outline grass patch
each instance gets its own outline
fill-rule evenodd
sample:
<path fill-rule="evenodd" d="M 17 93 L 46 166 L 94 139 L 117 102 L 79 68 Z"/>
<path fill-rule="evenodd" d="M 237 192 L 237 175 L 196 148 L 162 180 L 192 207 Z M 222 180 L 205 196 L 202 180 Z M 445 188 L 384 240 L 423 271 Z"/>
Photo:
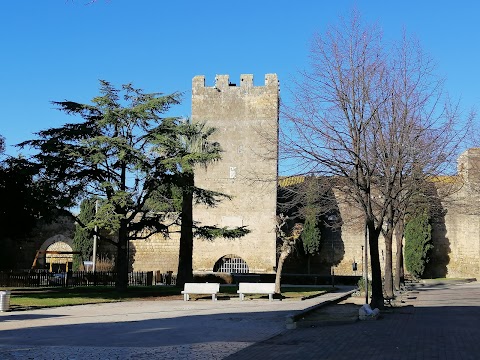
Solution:
<path fill-rule="evenodd" d="M 6 289 L 12 291 L 10 302 L 11 310 L 19 310 L 46 307 L 53 307 L 73 305 L 129 301 L 139 299 L 147 300 L 162 297 L 168 298 L 175 296 L 177 299 L 182 289 L 178 287 L 162 286 L 143 286 L 129 287 L 126 292 L 118 292 L 115 288 L 98 286 L 96 287 L 54 288 L 12 288 Z M 334 289 L 330 287 L 321 288 L 317 287 L 288 287 L 282 287 L 282 294 L 284 299 L 295 299 L 299 300 L 319 296 Z M 229 298 L 238 297 L 237 290 L 237 286 L 232 285 L 230 286 L 221 286 L 218 298 Z M 245 297 L 251 299 L 268 298 L 268 296 L 256 295 L 252 294 Z M 197 298 L 203 298 L 202 295 Z"/>
<path fill-rule="evenodd" d="M 151 297 L 162 297 L 176 295 L 180 294 L 181 289 L 174 287 L 162 287 L 144 286 L 131 287 L 125 292 L 118 292 L 115 288 L 98 286 L 98 287 L 55 288 L 18 288 L 8 289 L 12 291 L 10 302 L 12 310 L 20 308 L 54 307 L 61 306 L 85 304 L 125 301 Z"/>
<path fill-rule="evenodd" d="M 282 299 L 296 299 L 298 300 L 310 298 L 322 295 L 333 290 L 332 287 L 326 287 L 308 286 L 302 287 L 294 286 L 281 286 Z M 220 287 L 220 292 L 219 297 L 233 297 L 230 295 L 238 296 L 237 292 L 238 288 L 237 286 L 224 286 L 226 285 Z M 253 299 L 268 298 L 268 295 L 252 294 L 246 294 L 245 297 L 247 299 Z"/>

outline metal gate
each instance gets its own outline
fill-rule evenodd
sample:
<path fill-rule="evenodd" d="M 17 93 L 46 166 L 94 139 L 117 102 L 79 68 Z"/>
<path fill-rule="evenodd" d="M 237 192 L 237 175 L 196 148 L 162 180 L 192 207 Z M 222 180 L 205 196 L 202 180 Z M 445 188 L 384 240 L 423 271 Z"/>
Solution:
<path fill-rule="evenodd" d="M 235 273 L 249 273 L 249 268 L 247 264 L 241 257 L 234 255 L 226 255 L 218 260 L 215 265 L 213 270 L 214 272 Z"/>

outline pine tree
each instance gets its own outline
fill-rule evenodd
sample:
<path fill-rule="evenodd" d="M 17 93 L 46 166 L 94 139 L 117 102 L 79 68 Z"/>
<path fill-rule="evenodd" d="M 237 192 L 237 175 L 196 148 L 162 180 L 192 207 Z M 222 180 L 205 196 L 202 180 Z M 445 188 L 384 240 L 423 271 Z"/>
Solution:
<path fill-rule="evenodd" d="M 128 241 L 134 239 L 144 239 L 160 232 L 167 232 L 169 226 L 165 222 L 165 213 L 149 211 L 145 211 L 145 204 L 162 185 L 168 175 L 165 164 L 168 160 L 164 154 L 151 152 L 152 145 L 149 140 L 156 132 L 160 131 L 159 126 L 166 118 L 161 116 L 174 105 L 180 103 L 180 93 L 165 95 L 158 93 L 145 93 L 128 83 L 117 89 L 107 81 L 100 81 L 100 95 L 92 99 L 92 104 L 83 104 L 71 101 L 53 102 L 57 109 L 69 115 L 81 117 L 83 121 L 77 121 L 38 132 L 37 139 L 22 142 L 19 147 L 32 147 L 38 150 L 31 161 L 37 166 L 41 181 L 50 185 L 53 189 L 50 194 L 57 208 L 66 212 L 86 198 L 97 196 L 102 199 L 97 215 L 93 221 L 84 224 L 78 217 L 74 218 L 81 226 L 91 231 L 97 226 L 103 232 L 98 234 L 100 241 L 108 241 L 116 247 L 116 268 L 117 272 L 116 287 L 120 290 L 126 290 L 128 283 Z M 172 118 L 171 122 L 179 122 L 180 118 Z"/>

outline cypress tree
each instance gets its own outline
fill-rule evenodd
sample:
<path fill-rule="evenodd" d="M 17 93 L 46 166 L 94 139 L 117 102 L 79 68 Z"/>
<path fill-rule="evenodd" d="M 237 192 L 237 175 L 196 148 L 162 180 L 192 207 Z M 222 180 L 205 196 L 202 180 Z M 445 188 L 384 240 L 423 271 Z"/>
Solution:
<path fill-rule="evenodd" d="M 430 251 L 433 247 L 431 236 L 431 226 L 429 222 L 429 217 L 427 211 L 424 211 L 407 222 L 405 229 L 405 264 L 407 269 L 414 277 L 418 278 L 422 277 L 425 270 L 425 266 L 430 261 L 429 255 Z"/>
<path fill-rule="evenodd" d="M 309 207 L 306 215 L 302 235 L 301 233 L 301 238 L 303 245 L 304 250 L 308 258 L 308 263 L 307 265 L 308 269 L 308 273 L 310 273 L 310 261 L 311 257 L 318 253 L 320 248 L 321 233 L 317 225 L 316 211 L 314 207 Z"/>
<path fill-rule="evenodd" d="M 80 255 L 75 254 L 73 258 L 73 269 L 78 271 L 83 263 L 85 261 L 89 259 L 92 253 L 93 247 L 93 241 L 92 239 L 93 235 L 92 230 L 77 223 L 75 227 L 75 232 L 73 242 L 74 251 L 81 251 Z M 82 201 L 80 208 L 80 212 L 78 216 L 79 221 L 83 224 L 89 224 L 95 217 L 95 206 L 96 198 L 89 198 Z"/>

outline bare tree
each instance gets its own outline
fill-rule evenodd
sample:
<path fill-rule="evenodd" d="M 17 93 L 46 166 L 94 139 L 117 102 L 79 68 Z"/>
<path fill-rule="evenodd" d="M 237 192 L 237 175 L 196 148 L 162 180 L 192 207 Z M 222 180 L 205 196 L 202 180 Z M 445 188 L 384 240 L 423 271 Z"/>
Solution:
<path fill-rule="evenodd" d="M 276 271 L 275 286 L 275 294 L 281 294 L 281 278 L 283 266 L 284 263 L 287 258 L 292 252 L 303 230 L 303 225 L 300 223 L 295 223 L 290 231 L 288 228 L 288 222 L 289 218 L 283 214 L 277 216 L 276 232 L 278 243 L 278 250 L 279 256 L 278 263 Z"/>
<path fill-rule="evenodd" d="M 432 62 L 424 56 L 417 44 L 406 38 L 393 51 L 384 45 L 381 33 L 376 26 L 365 26 L 355 10 L 349 19 L 343 19 L 339 25 L 330 27 L 324 35 L 315 34 L 311 49 L 311 70 L 301 73 L 301 78 L 296 84 L 293 104 L 283 109 L 285 123 L 282 129 L 282 153 L 301 166 L 303 172 L 326 175 L 335 177 L 338 190 L 363 211 L 368 232 L 372 278 L 372 307 L 383 307 L 382 273 L 379 258 L 379 236 L 383 233 L 386 239 L 388 286 L 392 286 L 392 266 L 391 255 L 393 232 L 413 189 L 427 179 L 442 172 L 456 154 L 459 140 L 454 124 L 458 119 L 458 108 L 443 102 L 442 82 L 434 77 Z"/>

